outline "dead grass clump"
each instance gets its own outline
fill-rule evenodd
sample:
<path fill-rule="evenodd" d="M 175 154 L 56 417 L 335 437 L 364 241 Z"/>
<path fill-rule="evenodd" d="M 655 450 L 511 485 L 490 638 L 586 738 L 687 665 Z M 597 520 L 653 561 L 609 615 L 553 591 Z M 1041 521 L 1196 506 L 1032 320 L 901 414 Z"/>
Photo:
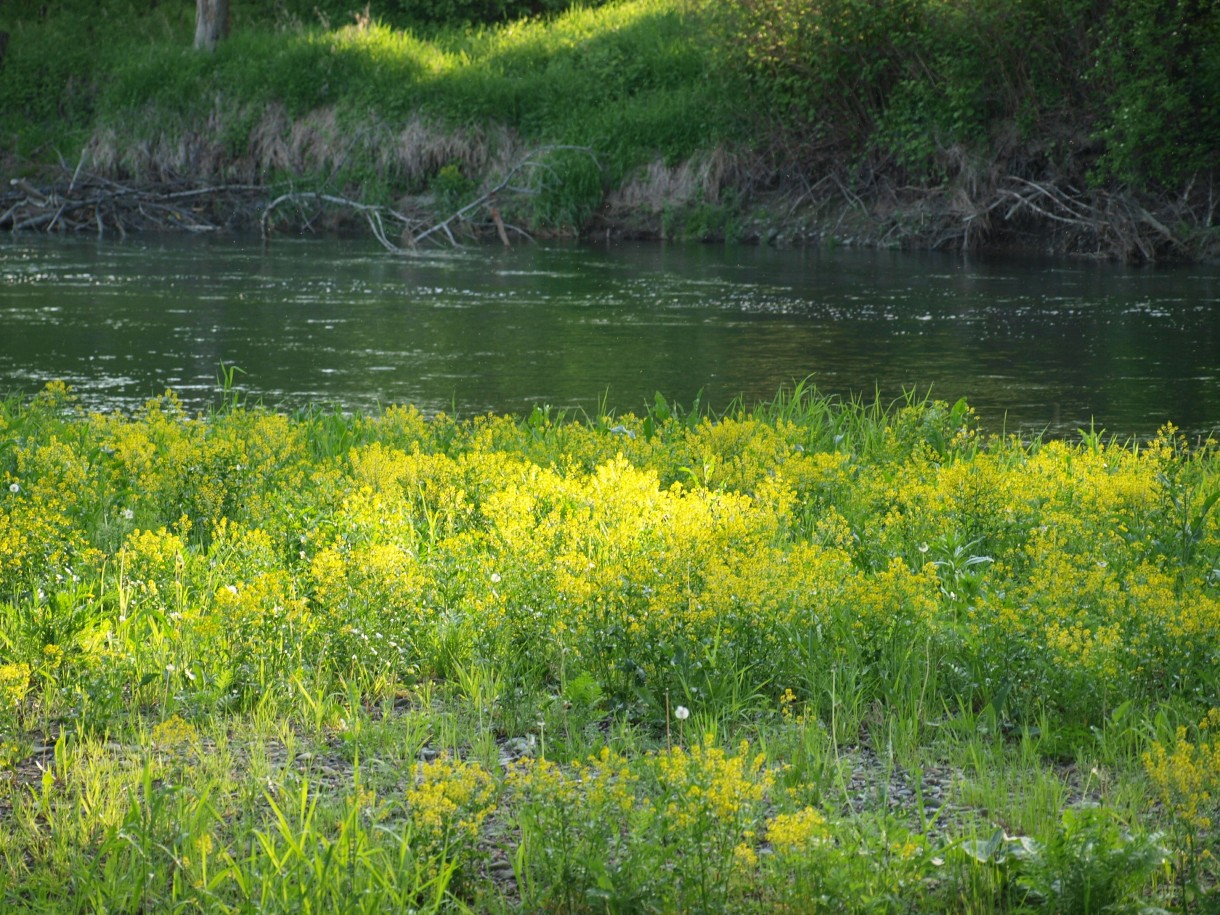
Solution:
<path fill-rule="evenodd" d="M 698 203 L 716 205 L 720 203 L 726 188 L 740 189 L 742 178 L 750 175 L 751 167 L 745 155 L 718 146 L 709 152 L 700 154 L 672 167 L 657 159 L 635 171 L 616 189 L 609 194 L 606 205 L 609 214 L 637 213 L 657 214 L 670 210 L 680 210 Z"/>
<path fill-rule="evenodd" d="M 517 137 L 506 128 L 494 127 L 487 129 L 456 129 L 442 127 L 415 115 L 394 134 L 391 143 L 380 148 L 379 160 L 383 168 L 401 175 L 409 184 L 423 183 L 447 165 L 457 165 L 466 176 L 476 180 L 497 165 L 505 165 L 520 157 L 524 149 Z"/>

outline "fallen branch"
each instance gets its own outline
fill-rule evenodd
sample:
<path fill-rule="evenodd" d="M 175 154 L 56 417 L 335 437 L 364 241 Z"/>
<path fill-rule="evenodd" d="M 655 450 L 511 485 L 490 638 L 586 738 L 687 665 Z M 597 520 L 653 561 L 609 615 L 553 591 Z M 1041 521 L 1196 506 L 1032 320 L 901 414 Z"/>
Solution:
<path fill-rule="evenodd" d="M 326 204 L 351 210 L 361 215 L 369 226 L 372 233 L 379 243 L 388 250 L 395 253 L 401 253 L 405 250 L 390 240 L 386 232 L 385 223 L 387 219 L 399 222 L 408 230 L 412 224 L 409 218 L 391 208 L 378 205 L 365 204 L 345 197 L 317 192 L 291 192 L 279 196 L 264 209 L 260 222 L 263 237 L 267 239 L 272 214 L 280 207 L 287 204 L 299 205 L 304 202 L 311 201 L 316 204 Z"/>
<path fill-rule="evenodd" d="M 375 238 L 384 248 L 394 253 L 405 253 L 430 240 L 435 241 L 441 236 L 453 247 L 460 245 L 454 230 L 460 224 L 469 222 L 471 215 L 485 209 L 500 240 L 508 248 L 508 229 L 526 238 L 531 238 L 524 230 L 504 222 L 497 203 L 507 195 L 532 196 L 541 192 L 542 180 L 538 176 L 544 173 L 554 174 L 554 170 L 545 160 L 546 155 L 559 151 L 574 151 L 593 156 L 592 151 L 585 147 L 569 146 L 547 146 L 532 151 L 517 162 L 491 187 L 444 219 L 416 233 L 412 230 L 418 224 L 406 215 L 388 206 L 369 204 L 341 196 L 312 191 L 289 192 L 281 195 L 269 203 L 263 211 L 260 221 L 263 237 L 267 238 L 273 226 L 273 214 L 284 206 L 310 204 L 345 209 L 363 218 Z M 396 223 L 402 227 L 401 235 L 406 245 L 395 244 L 386 230 L 386 222 Z M 527 179 L 525 184 L 517 183 L 523 176 Z"/>
<path fill-rule="evenodd" d="M 446 219 L 416 236 L 413 242 L 417 245 L 439 231 L 443 231 L 453 245 L 457 245 L 449 228 L 453 223 L 461 221 L 470 213 L 496 201 L 499 195 L 506 192 L 524 196 L 531 196 L 539 193 L 539 188 L 532 185 L 518 186 L 512 183 L 519 174 L 540 171 L 554 172 L 553 168 L 546 163 L 544 157 L 556 151 L 573 151 L 593 156 L 592 151 L 586 147 L 560 145 L 543 147 L 532 151 L 512 166 L 499 182 L 472 201 L 461 208 Z"/>

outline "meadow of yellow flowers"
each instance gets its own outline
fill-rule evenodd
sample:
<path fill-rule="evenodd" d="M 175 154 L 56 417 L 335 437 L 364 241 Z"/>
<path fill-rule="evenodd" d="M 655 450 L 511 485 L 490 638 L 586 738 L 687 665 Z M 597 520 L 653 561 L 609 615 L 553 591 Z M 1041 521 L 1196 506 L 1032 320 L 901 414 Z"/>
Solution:
<path fill-rule="evenodd" d="M 234 404 L 193 417 L 168 393 L 131 416 L 86 414 L 60 384 L 0 409 L 0 909 L 40 911 L 355 911 L 416 910 L 681 911 L 1210 911 L 1217 905 L 1214 816 L 1220 800 L 1220 462 L 1215 441 L 1187 442 L 1170 426 L 1149 442 L 1019 440 L 984 436 L 968 407 L 909 397 L 892 407 L 833 401 L 805 388 L 717 417 L 685 414 L 661 401 L 643 416 L 426 417 L 408 407 L 352 417 L 317 409 L 290 416 Z"/>

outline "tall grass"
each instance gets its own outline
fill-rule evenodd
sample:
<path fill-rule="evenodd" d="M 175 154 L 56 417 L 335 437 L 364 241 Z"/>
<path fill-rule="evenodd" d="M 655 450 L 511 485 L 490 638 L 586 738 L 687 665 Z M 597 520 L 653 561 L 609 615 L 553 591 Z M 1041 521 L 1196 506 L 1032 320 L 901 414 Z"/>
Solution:
<path fill-rule="evenodd" d="M 1214 5 L 1080 0 L 1057 5 L 1027 0 L 970 3 L 764 0 L 626 0 L 589 6 L 546 2 L 521 19 L 522 5 L 441 0 L 424 5 L 384 1 L 361 10 L 334 3 L 237 4 L 233 36 L 209 56 L 190 49 L 190 10 L 181 4 L 110 3 L 101 15 L 85 2 L 47 5 L 13 1 L 0 7 L 0 29 L 11 33 L 0 89 L 0 125 L 14 152 L 38 162 L 75 161 L 83 149 L 99 169 L 126 177 L 305 184 L 380 202 L 445 197 L 433 187 L 448 167 L 473 188 L 491 186 L 528 149 L 551 145 L 586 146 L 594 155 L 554 160 L 536 203 L 510 215 L 527 225 L 582 228 L 604 204 L 637 210 L 636 224 L 671 235 L 726 238 L 751 233 L 742 211 L 780 194 L 786 216 L 753 213 L 760 221 L 828 222 L 847 205 L 875 204 L 873 216 L 901 234 L 930 232 L 927 243 L 970 245 L 977 234 L 1024 219 L 1067 225 L 1138 257 L 1206 250 L 1214 235 L 1215 200 L 1208 195 L 1220 130 L 1215 104 L 1220 16 Z M 726 155 L 738 163 L 708 186 L 668 194 L 648 170 L 681 181 L 681 171 Z M 1040 217 L 1037 206 L 1017 206 L 1012 194 L 1023 181 L 1093 202 Z M 1153 221 L 1131 218 L 1090 194 L 1143 193 Z M 891 213 L 895 206 L 932 209 L 937 230 Z M 1150 228 L 1161 240 L 1115 241 Z M 428 21 L 413 23 L 408 6 Z"/>
<path fill-rule="evenodd" d="M 460 421 L 397 407 L 359 417 L 312 409 L 289 417 L 245 407 L 228 390 L 208 416 L 188 417 L 170 394 L 130 416 L 86 416 L 61 384 L 0 406 L 0 904 L 12 911 L 386 909 L 744 911 L 802 910 L 814 898 L 833 911 L 1099 912 L 1144 906 L 1199 913 L 1215 906 L 1220 600 L 1213 568 L 1220 538 L 1215 443 L 1189 449 L 1170 428 L 1148 444 L 1024 442 L 985 436 L 965 402 L 952 406 L 911 393 L 895 404 L 835 401 L 802 384 L 761 405 L 737 404 L 720 416 L 657 399 L 644 415 L 481 417 Z"/>
<path fill-rule="evenodd" d="M 433 30 L 427 36 L 368 20 L 324 26 L 308 22 L 272 27 L 250 20 L 209 56 L 191 50 L 185 16 L 168 11 L 136 18 L 141 27 L 126 31 L 119 23 L 62 13 L 44 22 L 25 18 L 16 25 L 0 96 L 3 122 L 26 154 L 48 153 L 47 143 L 74 159 L 89 134 L 106 138 L 92 156 L 124 174 L 220 170 L 214 177 L 324 182 L 363 197 L 389 201 L 404 193 L 423 194 L 447 164 L 476 184 L 528 148 L 552 144 L 588 147 L 595 155 L 552 159 L 548 164 L 551 177 L 530 221 L 547 225 L 580 224 L 600 202 L 606 187 L 655 158 L 675 163 L 716 145 L 729 132 L 731 94 L 714 68 L 705 43 L 689 40 L 701 27 L 698 15 L 676 0 L 636 0 L 493 27 Z M 422 164 L 407 125 L 423 122 L 433 134 L 449 134 L 449 154 L 425 154 Z M 318 112 L 334 112 L 335 131 L 315 131 L 303 153 L 301 131 Z M 60 45 L 76 49 L 71 54 L 49 52 Z"/>

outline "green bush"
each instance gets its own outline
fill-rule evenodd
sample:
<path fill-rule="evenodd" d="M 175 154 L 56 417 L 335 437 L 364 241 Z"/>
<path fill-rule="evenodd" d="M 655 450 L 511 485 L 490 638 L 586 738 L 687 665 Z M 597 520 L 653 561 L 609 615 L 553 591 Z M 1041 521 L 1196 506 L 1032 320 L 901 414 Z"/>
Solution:
<path fill-rule="evenodd" d="M 947 4 L 930 0 L 832 0 L 814 5 L 792 0 L 733 0 L 721 24 L 729 57 L 748 72 L 756 93 L 793 129 L 816 141 L 838 146 L 877 143 L 909 162 L 924 158 L 936 141 L 970 143 L 985 141 L 996 119 L 1017 119 L 1031 107 L 1039 109 L 1058 103 L 1069 87 L 1062 77 L 1062 35 L 1072 33 L 1073 8 L 1027 0 L 979 0 L 971 3 Z"/>
<path fill-rule="evenodd" d="M 1121 0 L 1111 6 L 1103 28 L 1104 39 L 1099 46 L 1090 76 L 1102 88 L 1103 107 L 1098 134 L 1107 144 L 1099 172 L 1104 177 L 1112 177 L 1139 186 L 1178 188 L 1198 172 L 1214 172 L 1220 159 L 1220 5 L 1208 0 Z"/>
<path fill-rule="evenodd" d="M 722 16 L 720 37 L 730 63 L 748 75 L 758 110 L 774 128 L 771 139 L 788 148 L 878 153 L 918 172 L 934 171 L 937 147 L 989 148 L 1003 135 L 1045 142 L 1063 122 L 1104 149 L 1095 177 L 1145 188 L 1177 188 L 1220 160 L 1220 5 L 1204 0 L 973 0 L 957 4 L 930 0 L 828 0 L 814 5 L 795 0 L 731 0 Z"/>

